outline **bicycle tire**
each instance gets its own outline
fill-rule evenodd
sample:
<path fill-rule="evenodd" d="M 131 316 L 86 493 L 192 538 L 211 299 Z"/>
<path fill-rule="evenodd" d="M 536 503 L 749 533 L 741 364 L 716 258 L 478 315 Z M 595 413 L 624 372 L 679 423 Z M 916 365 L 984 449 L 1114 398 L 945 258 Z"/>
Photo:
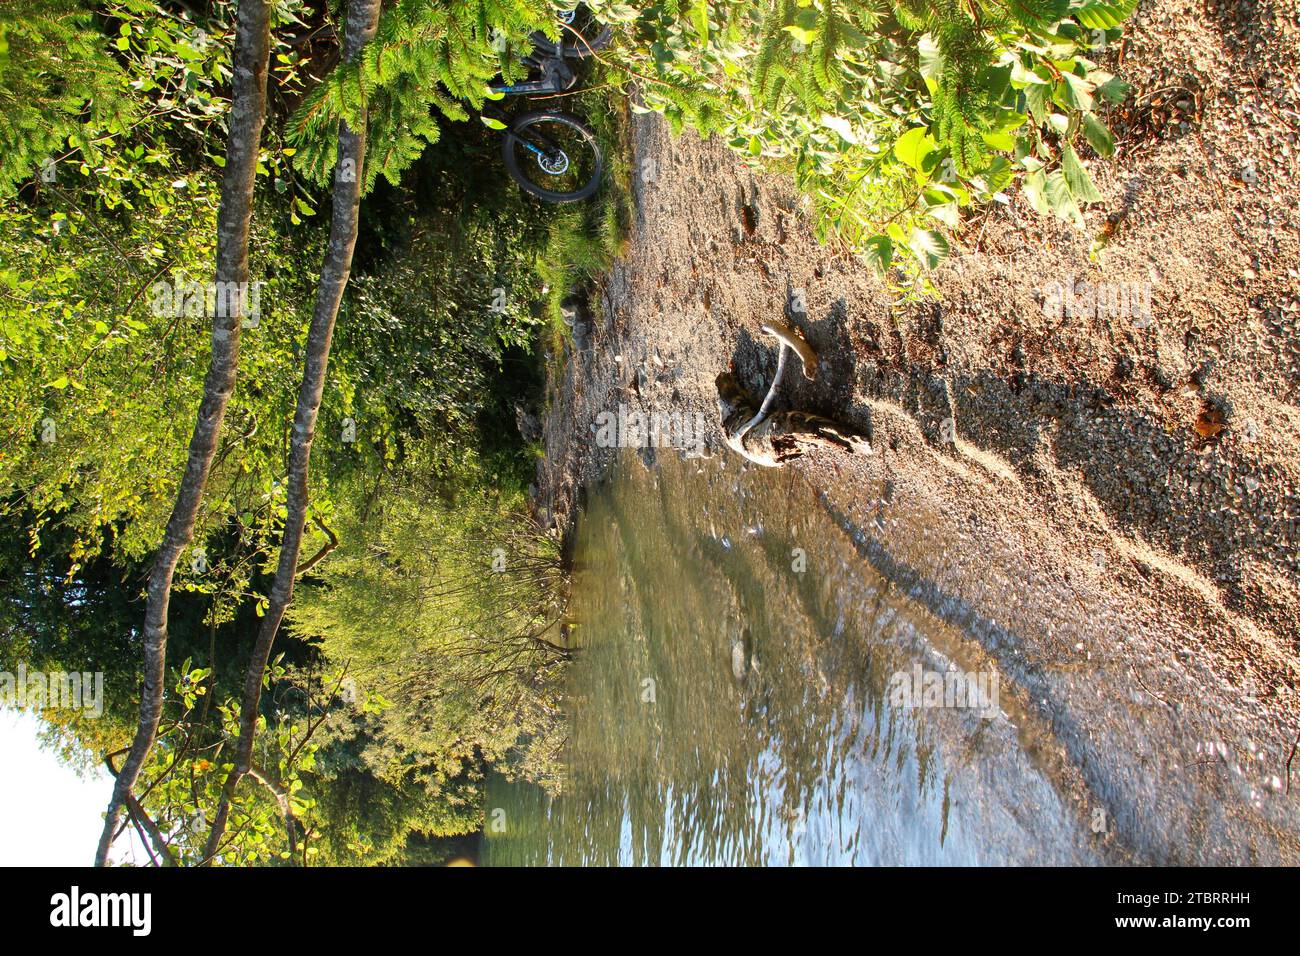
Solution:
<path fill-rule="evenodd" d="M 602 183 L 604 171 L 604 156 L 593 131 L 574 115 L 562 111 L 542 110 L 523 114 L 512 121 L 503 138 L 502 155 L 508 174 L 526 192 L 546 202 L 563 203 L 585 200 L 595 194 Z M 532 181 L 522 170 L 514 145 L 517 139 L 522 139 L 521 133 L 529 127 L 544 122 L 557 122 L 578 133 L 594 157 L 594 167 L 586 182 L 576 189 L 567 191 L 549 190 Z"/>
<path fill-rule="evenodd" d="M 529 37 L 535 50 L 543 55 L 574 59 L 581 59 L 589 57 L 608 46 L 612 39 L 613 32 L 611 27 L 593 19 L 590 24 L 599 27 L 594 36 L 589 37 L 580 33 L 576 37 L 570 29 L 562 27 L 559 41 L 551 40 L 544 32 L 536 31 Z"/>

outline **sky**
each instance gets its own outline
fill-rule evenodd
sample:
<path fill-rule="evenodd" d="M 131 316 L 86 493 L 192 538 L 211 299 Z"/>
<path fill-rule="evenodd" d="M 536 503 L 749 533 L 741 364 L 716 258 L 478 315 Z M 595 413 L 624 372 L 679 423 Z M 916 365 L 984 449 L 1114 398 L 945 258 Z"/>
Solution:
<path fill-rule="evenodd" d="M 102 827 L 102 817 L 111 789 L 111 779 L 105 769 L 83 778 L 60 762 L 55 754 L 40 748 L 37 736 L 40 720 L 28 712 L 0 707 L 0 764 L 4 769 L 0 792 L 0 866 L 88 866 L 92 861 Z"/>

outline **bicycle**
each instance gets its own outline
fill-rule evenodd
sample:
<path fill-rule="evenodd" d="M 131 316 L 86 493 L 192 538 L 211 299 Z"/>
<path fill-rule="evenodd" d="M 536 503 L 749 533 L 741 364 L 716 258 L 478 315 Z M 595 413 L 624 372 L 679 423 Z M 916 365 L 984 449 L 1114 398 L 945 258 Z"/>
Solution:
<path fill-rule="evenodd" d="M 563 203 L 589 199 L 599 188 L 604 170 L 604 158 L 593 131 L 573 114 L 560 110 L 545 109 L 527 112 L 504 124 L 502 155 L 508 174 L 522 189 L 546 202 Z M 538 78 L 515 84 L 492 84 L 490 88 L 502 96 L 565 93 L 578 82 L 570 61 L 584 60 L 609 44 L 612 32 L 610 27 L 597 21 L 584 7 L 558 13 L 564 28 L 560 38 L 554 41 L 539 31 L 529 36 L 533 51 L 520 61 Z"/>

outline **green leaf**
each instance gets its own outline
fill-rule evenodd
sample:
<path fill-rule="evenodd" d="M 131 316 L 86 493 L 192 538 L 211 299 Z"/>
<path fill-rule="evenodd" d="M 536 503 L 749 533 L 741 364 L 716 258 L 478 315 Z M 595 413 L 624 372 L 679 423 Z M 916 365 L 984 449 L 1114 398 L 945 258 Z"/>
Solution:
<path fill-rule="evenodd" d="M 942 69 L 943 61 L 942 54 L 936 41 L 931 34 L 927 33 L 921 36 L 918 42 L 919 67 L 922 76 L 927 82 L 927 86 L 931 82 L 937 82 Z"/>
<path fill-rule="evenodd" d="M 806 46 L 810 46 L 814 41 L 816 37 L 816 30 L 805 29 L 797 25 L 789 25 L 781 28 Z"/>
<path fill-rule="evenodd" d="M 1008 132 L 995 131 L 982 133 L 982 138 L 986 144 L 995 150 L 1002 152 L 1010 152 L 1015 148 L 1016 138 L 1014 135 Z"/>
<path fill-rule="evenodd" d="M 848 143 L 856 145 L 859 141 L 851 124 L 846 119 L 824 112 L 821 117 L 822 125 L 834 131 Z"/>
<path fill-rule="evenodd" d="M 1024 91 L 1028 108 L 1035 122 L 1040 125 L 1046 121 L 1048 113 L 1048 106 L 1051 94 L 1051 87 L 1047 85 L 1036 85 L 1029 87 Z"/>
<path fill-rule="evenodd" d="M 1031 69 L 1025 66 L 1019 59 L 1012 64 L 1011 82 L 1014 87 L 1022 89 L 1032 85 L 1051 85 L 1050 73 L 1046 77 L 1036 69 Z"/>
<path fill-rule="evenodd" d="M 818 12 L 814 9 L 806 8 L 799 11 L 794 18 L 794 23 L 782 28 L 789 34 L 806 45 L 811 46 L 817 37 L 818 29 Z"/>
<path fill-rule="evenodd" d="M 484 125 L 495 130 L 505 130 L 507 127 L 505 123 L 491 117 L 485 116 L 479 116 Z"/>
<path fill-rule="evenodd" d="M 1108 101 L 1117 104 L 1123 102 L 1128 95 L 1131 86 L 1117 78 L 1112 77 L 1097 87 L 1096 93 Z"/>
<path fill-rule="evenodd" d="M 952 229 L 956 229 L 959 223 L 959 211 L 957 203 L 945 203 L 931 206 L 926 209 L 927 214 Z"/>
<path fill-rule="evenodd" d="M 1114 152 L 1114 143 L 1112 135 L 1105 125 L 1098 120 L 1092 113 L 1084 114 L 1082 129 L 1087 142 L 1100 157 L 1110 157 Z"/>
<path fill-rule="evenodd" d="M 700 47 L 707 47 L 709 36 L 708 5 L 707 0 L 697 0 L 692 5 L 689 12 L 690 18 L 700 42 Z"/>
<path fill-rule="evenodd" d="M 1067 143 L 1062 147 L 1062 171 L 1073 196 L 1082 203 L 1099 202 L 1102 198 L 1079 159 L 1072 145 Z"/>
<path fill-rule="evenodd" d="M 912 230 L 909 243 L 914 254 L 923 265 L 930 269 L 934 268 L 951 252 L 948 242 L 939 232 L 931 230 L 924 230 L 918 227 Z"/>
<path fill-rule="evenodd" d="M 922 127 L 915 127 L 904 133 L 895 143 L 893 149 L 894 154 L 900 161 L 916 170 L 921 172 L 923 160 L 937 147 L 934 141 L 929 138 L 926 128 Z"/>
<path fill-rule="evenodd" d="M 1050 215 L 1052 211 L 1046 197 L 1046 175 L 1042 169 L 1035 169 L 1026 174 L 1022 183 L 1022 188 L 1026 197 L 1035 211 L 1042 215 Z"/>
<path fill-rule="evenodd" d="M 62 375 L 47 384 L 47 387 L 51 387 L 60 390 L 66 389 L 70 383 L 68 376 Z"/>
<path fill-rule="evenodd" d="M 1053 213 L 1060 218 L 1082 228 L 1084 224 L 1078 205 L 1062 170 L 1056 170 L 1047 176 L 1045 184 L 1045 195 L 1048 205 Z"/>
<path fill-rule="evenodd" d="M 1117 27 L 1133 13 L 1137 6 L 1138 0 L 1116 0 L 1109 2 L 1102 0 L 1075 0 L 1069 12 L 1080 24 L 1091 29 L 1109 30 Z"/>
<path fill-rule="evenodd" d="M 1093 91 L 1094 85 L 1086 79 L 1069 72 L 1063 74 L 1063 82 L 1057 85 L 1055 97 L 1058 103 L 1071 108 L 1086 111 L 1093 109 Z"/>
<path fill-rule="evenodd" d="M 988 191 L 992 193 L 1001 192 L 1009 183 L 1013 174 L 1012 163 L 1004 156 L 995 156 L 988 167 L 981 173 L 986 182 Z"/>
<path fill-rule="evenodd" d="M 891 263 L 893 255 L 893 243 L 887 235 L 876 235 L 865 241 L 863 257 L 871 265 L 882 273 L 888 269 Z"/>

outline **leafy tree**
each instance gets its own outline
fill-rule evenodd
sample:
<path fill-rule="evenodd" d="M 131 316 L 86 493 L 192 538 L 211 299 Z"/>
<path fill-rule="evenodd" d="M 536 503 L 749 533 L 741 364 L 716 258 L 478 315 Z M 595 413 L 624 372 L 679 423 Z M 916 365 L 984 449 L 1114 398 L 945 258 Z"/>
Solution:
<path fill-rule="evenodd" d="M 559 740 L 554 684 L 565 653 L 551 642 L 558 572 L 553 545 L 522 518 L 519 479 L 532 466 L 514 432 L 513 401 L 535 387 L 540 256 L 554 276 L 568 276 L 554 221 L 516 191 L 472 175 L 500 146 L 487 128 L 438 116 L 442 138 L 396 187 L 383 180 L 362 223 L 361 281 L 343 298 L 336 358 L 323 382 L 310 511 L 290 507 L 284 473 L 316 265 L 325 251 L 324 235 L 304 225 L 320 197 L 295 171 L 286 123 L 308 63 L 330 61 L 328 20 L 289 0 L 270 4 L 268 117 L 260 148 L 253 153 L 247 275 L 260 283 L 260 314 L 242 317 L 239 387 L 230 394 L 186 547 L 165 535 L 188 460 L 191 415 L 204 402 L 212 322 L 207 300 L 188 294 L 213 275 L 223 203 L 217 180 L 232 173 L 225 152 L 236 32 L 234 2 L 215 0 L 197 10 L 120 0 L 78 23 L 114 69 L 104 80 L 132 119 L 124 124 L 85 100 L 47 178 L 37 155 L 0 198 L 7 240 L 0 254 L 0 527 L 11 533 L 0 561 L 12 605 L 0 619 L 0 656 L 56 669 L 104 669 L 116 692 L 103 722 L 47 711 L 51 742 L 73 761 L 110 759 L 124 816 L 104 832 L 138 826 L 160 862 L 203 863 L 203 835 L 238 760 L 236 740 L 254 744 L 217 856 L 221 862 L 389 862 L 436 859 L 447 839 L 480 826 L 479 782 L 490 765 L 543 778 L 552 773 Z M 328 694 L 323 673 L 337 674 L 357 622 L 341 609 L 338 635 L 298 628 L 282 662 L 260 673 L 251 735 L 240 728 L 240 674 L 269 605 L 269 573 L 290 514 L 305 518 L 309 597 L 337 560 L 386 539 L 405 485 L 446 502 L 470 502 L 475 519 L 462 527 L 441 515 L 431 527 L 449 532 L 444 554 L 479 546 L 487 535 L 536 558 L 535 579 L 519 579 L 496 604 L 481 589 L 459 606 L 463 622 L 475 607 L 488 627 L 454 630 L 451 605 L 431 603 L 426 633 L 458 661 L 445 680 L 405 669 L 365 676 L 358 705 Z M 467 31 L 446 17 L 420 37 L 432 56 L 442 43 L 464 44 L 460 80 L 421 79 L 429 90 L 474 90 L 503 63 L 508 71 L 528 29 L 551 16 L 540 4 L 515 11 L 504 54 L 486 25 Z M 173 561 L 165 649 L 140 627 L 149 574 Z M 123 759 L 141 704 L 157 722 L 156 743 L 143 759 Z M 403 705 L 384 710 L 385 691 L 406 682 L 431 704 L 432 724 Z M 144 695 L 131 696 L 145 647 L 151 648 Z M 388 94 L 375 86 L 372 108 L 385 110 Z M 581 230 L 584 222 L 569 216 L 559 230 Z M 404 518 L 390 534 L 416 535 Z M 0 97 L 18 73 L 0 74 Z"/>
<path fill-rule="evenodd" d="M 368 712 L 361 707 L 338 712 L 317 736 L 320 744 L 314 773 L 305 775 L 315 799 L 320 828 L 320 863 L 328 865 L 390 865 L 416 863 L 444 838 L 473 833 L 482 827 L 482 801 L 474 770 L 451 777 L 412 759 L 399 769 L 379 773 L 377 768 L 394 766 L 377 752 L 385 748 L 380 705 L 372 702 Z"/>
<path fill-rule="evenodd" d="M 291 601 L 296 579 L 302 571 L 298 565 L 310 503 L 308 491 L 311 451 L 324 389 L 335 323 L 350 273 L 359 224 L 360 180 L 364 173 L 367 143 L 366 115 L 362 111 L 356 118 L 341 121 L 338 128 L 339 143 L 333 195 L 330 237 L 319 277 L 316 301 L 304 351 L 302 381 L 291 433 L 284 524 L 274 580 L 248 667 L 240 707 L 239 736 L 233 763 L 222 789 L 207 846 L 207 858 L 213 857 L 220 846 L 234 792 L 242 777 L 254 772 L 252 760 L 264 675 L 281 620 Z M 359 61 L 366 46 L 372 41 L 378 24 L 380 0 L 350 0 L 344 49 L 345 63 Z"/>
<path fill-rule="evenodd" d="M 220 309 L 213 317 L 209 363 L 184 473 L 150 577 L 143 632 L 144 672 L 138 729 L 114 785 L 96 858 L 97 866 L 105 863 L 115 835 L 122 807 L 134 801 L 133 787 L 153 747 L 163 709 L 169 600 L 175 569 L 192 538 L 236 376 L 241 328 L 249 312 L 247 295 L 242 290 L 233 296 L 234 308 Z M 217 285 L 246 285 L 249 279 L 249 233 L 266 100 L 266 77 L 269 54 L 270 10 L 265 2 L 246 0 L 241 3 L 233 64 L 233 98 L 221 202 L 217 221 L 216 274 Z"/>
<path fill-rule="evenodd" d="M 122 133 L 139 114 L 138 104 L 123 90 L 123 71 L 107 50 L 89 4 L 74 0 L 11 0 L 0 7 L 0 195 L 7 195 L 44 168 L 47 176 L 61 153 L 82 151 L 87 162 L 97 162 L 104 138 Z"/>
<path fill-rule="evenodd" d="M 739 0 L 659 3 L 645 8 L 604 0 L 589 4 L 606 20 L 625 23 L 629 40 L 607 57 L 638 82 L 636 109 L 660 111 L 672 125 L 723 135 L 737 151 L 791 173 L 815 205 L 822 233 L 847 240 L 881 268 L 901 267 L 920 288 L 928 288 L 923 273 L 949 254 L 948 232 L 957 228 L 964 210 L 1002 195 L 1018 176 L 1035 208 L 1081 224 L 1079 205 L 1099 198 L 1078 156 L 1081 140 L 1103 157 L 1114 149 L 1097 112 L 1104 102 L 1122 99 L 1127 89 L 1092 59 L 1136 6 L 1136 0 L 1106 3 L 1089 0 L 980 0 L 969 5 L 948 0 L 769 0 L 757 5 Z"/>
<path fill-rule="evenodd" d="M 323 186 L 334 163 L 336 131 L 341 119 L 355 124 L 363 114 L 368 118 L 373 146 L 362 194 L 369 192 L 380 175 L 396 186 L 402 173 L 441 135 L 433 110 L 452 120 L 464 120 L 492 96 L 487 85 L 499 72 L 509 80 L 523 76 L 518 52 L 530 50 L 527 37 L 536 30 L 555 32 L 553 5 L 547 0 L 398 0 L 386 5 L 375 42 L 359 61 L 343 64 L 306 96 L 288 125 L 298 151 L 294 161 L 303 174 Z"/>
<path fill-rule="evenodd" d="M 212 33 L 200 41 L 198 25 L 136 1 L 112 7 L 121 24 L 116 40 L 100 36 L 125 62 L 119 80 L 143 114 L 154 96 L 171 106 L 158 105 L 129 130 L 115 134 L 84 117 L 81 136 L 101 145 L 93 163 L 78 150 L 55 165 L 51 181 L 37 176 L 16 193 L 0 196 L 0 217 L 9 240 L 0 251 L 0 425 L 8 452 L 0 461 L 0 489 L 16 494 L 8 506 L 27 511 L 30 547 L 39 548 L 41 531 L 53 520 L 78 530 L 71 554 L 96 554 L 106 534 L 118 555 L 131 562 L 151 553 L 162 532 L 186 442 L 185 413 L 198 404 L 205 367 L 206 305 L 201 297 L 157 293 L 197 288 L 211 275 L 219 195 L 211 179 L 216 155 L 205 137 L 222 135 L 232 31 L 227 21 L 204 21 Z M 253 237 L 252 259 L 264 309 L 247 332 L 257 345 L 245 366 L 245 390 L 232 399 L 239 437 L 221 451 L 198 527 L 220 533 L 235 513 L 264 526 L 275 515 L 274 487 L 281 436 L 269 420 L 294 377 L 287 359 L 301 335 L 298 313 L 312 291 L 299 262 L 309 261 L 321 241 L 311 235 L 290 237 L 278 226 Z M 263 200 L 261 215 L 284 220 L 285 212 Z M 296 202 L 287 215 L 298 219 Z"/>
<path fill-rule="evenodd" d="M 339 515 L 344 544 L 321 571 L 318 585 L 303 590 L 289 616 L 297 634 L 318 641 L 328 659 L 348 662 L 360 693 L 375 694 L 385 706 L 363 758 L 377 778 L 401 785 L 415 767 L 438 787 L 491 763 L 538 779 L 554 775 L 559 734 L 556 678 L 569 653 L 558 644 L 559 586 L 563 577 L 556 540 L 538 530 L 523 514 L 520 491 L 489 491 L 493 486 L 510 489 L 507 475 L 481 476 L 475 463 L 435 475 L 418 455 L 406 467 L 387 476 L 377 493 L 357 502 Z"/>

